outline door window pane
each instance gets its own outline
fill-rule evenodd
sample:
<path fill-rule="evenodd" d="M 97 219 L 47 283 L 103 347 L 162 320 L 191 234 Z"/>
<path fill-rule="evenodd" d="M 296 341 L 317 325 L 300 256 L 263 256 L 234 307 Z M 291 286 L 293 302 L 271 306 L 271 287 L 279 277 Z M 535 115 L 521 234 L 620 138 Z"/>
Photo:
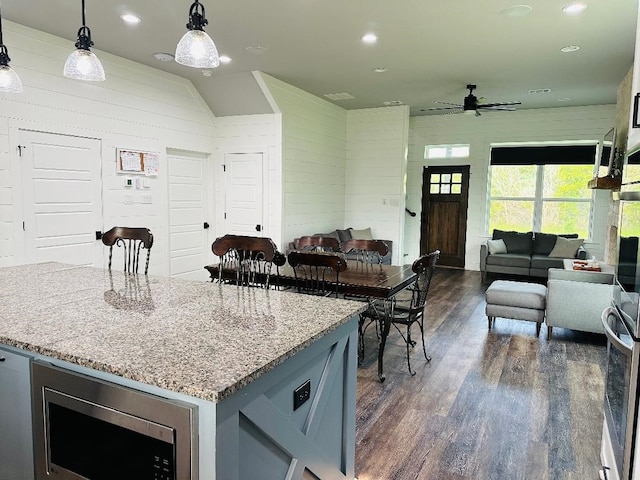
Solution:
<path fill-rule="evenodd" d="M 451 187 L 451 193 L 454 194 L 461 194 L 461 185 L 459 184 L 453 184 Z"/>
<path fill-rule="evenodd" d="M 440 183 L 440 174 L 431 174 L 430 178 L 430 182 L 433 184 L 437 184 Z"/>
<path fill-rule="evenodd" d="M 438 194 L 440 191 L 440 185 L 438 184 L 431 184 L 430 187 L 430 193 L 433 194 Z"/>

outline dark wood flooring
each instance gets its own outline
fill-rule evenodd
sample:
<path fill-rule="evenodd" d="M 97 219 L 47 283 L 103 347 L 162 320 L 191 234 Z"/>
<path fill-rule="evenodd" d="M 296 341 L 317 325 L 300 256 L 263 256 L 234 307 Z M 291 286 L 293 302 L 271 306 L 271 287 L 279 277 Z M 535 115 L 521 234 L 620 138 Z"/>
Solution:
<path fill-rule="evenodd" d="M 356 472 L 358 480 L 402 479 L 473 480 L 597 480 L 600 466 L 599 452 L 603 415 L 604 366 L 606 349 L 606 337 L 554 328 L 554 340 L 548 341 L 544 327 L 538 339 L 535 335 L 535 323 L 497 318 L 493 329 L 488 331 L 485 313 L 484 293 L 489 283 L 482 284 L 479 272 L 438 269 L 431 285 L 425 319 L 425 338 L 432 361 L 426 364 L 420 348 L 416 347 L 411 356 L 415 376 L 410 376 L 406 367 L 405 349 L 398 333 L 392 328 L 385 353 L 385 383 L 378 383 L 376 361 L 377 347 L 374 327 L 367 330 L 364 363 L 357 371 Z M 419 330 L 414 326 L 414 337 L 419 337 Z"/>

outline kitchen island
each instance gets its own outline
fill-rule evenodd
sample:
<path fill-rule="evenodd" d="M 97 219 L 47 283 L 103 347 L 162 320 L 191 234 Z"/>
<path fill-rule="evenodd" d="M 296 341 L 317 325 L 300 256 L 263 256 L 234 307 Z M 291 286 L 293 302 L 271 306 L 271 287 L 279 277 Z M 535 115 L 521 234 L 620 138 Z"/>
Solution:
<path fill-rule="evenodd" d="M 168 399 L 189 402 L 198 406 L 196 466 L 192 479 L 219 480 L 302 478 L 310 473 L 320 478 L 354 478 L 355 422 L 355 390 L 357 355 L 357 314 L 364 308 L 362 303 L 307 296 L 280 291 L 191 282 L 54 263 L 0 268 L 0 346 L 9 357 L 48 362 L 55 366 Z M 2 377 L 7 361 L 0 365 L 1 388 L 0 401 L 0 430 L 16 430 L 16 438 L 31 434 L 31 425 L 20 426 L 27 417 L 24 407 L 24 387 L 7 386 L 5 377 L 18 384 L 24 374 Z M 294 410 L 294 391 L 309 382 L 308 393 L 300 406 Z M 22 412 L 9 402 L 7 392 L 22 396 Z M 6 460 L 0 452 L 0 466 Z"/>

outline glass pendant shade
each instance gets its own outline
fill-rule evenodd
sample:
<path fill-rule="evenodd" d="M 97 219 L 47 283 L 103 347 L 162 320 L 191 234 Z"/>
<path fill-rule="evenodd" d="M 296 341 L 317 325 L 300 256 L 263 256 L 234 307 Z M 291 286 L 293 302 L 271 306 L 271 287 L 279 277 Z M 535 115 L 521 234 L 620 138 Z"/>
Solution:
<path fill-rule="evenodd" d="M 105 81 L 105 73 L 102 64 L 95 54 L 88 50 L 79 48 L 70 54 L 65 63 L 63 72 L 65 77 L 86 81 Z"/>
<path fill-rule="evenodd" d="M 219 55 L 216 47 L 213 41 L 207 33 L 202 30 L 189 30 L 184 35 L 179 42 L 176 49 L 175 61 L 183 65 L 198 68 L 214 68 L 220 65 Z"/>
<path fill-rule="evenodd" d="M 20 93 L 24 90 L 20 79 L 13 69 L 7 65 L 0 65 L 0 92 L 11 93 Z"/>

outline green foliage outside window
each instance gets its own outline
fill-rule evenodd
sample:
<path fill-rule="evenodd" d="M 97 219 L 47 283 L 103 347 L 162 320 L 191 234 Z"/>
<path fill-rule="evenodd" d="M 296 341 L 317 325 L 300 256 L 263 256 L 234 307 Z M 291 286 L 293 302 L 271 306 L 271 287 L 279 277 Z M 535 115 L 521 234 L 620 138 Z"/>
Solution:
<path fill-rule="evenodd" d="M 494 229 L 524 231 L 542 231 L 548 233 L 578 233 L 581 238 L 588 238 L 591 200 L 591 191 L 587 187 L 588 180 L 592 177 L 593 169 L 591 165 L 529 165 L 525 166 L 491 166 L 491 198 L 489 212 L 489 233 Z M 538 176 L 542 176 L 542 183 L 538 183 Z"/>

